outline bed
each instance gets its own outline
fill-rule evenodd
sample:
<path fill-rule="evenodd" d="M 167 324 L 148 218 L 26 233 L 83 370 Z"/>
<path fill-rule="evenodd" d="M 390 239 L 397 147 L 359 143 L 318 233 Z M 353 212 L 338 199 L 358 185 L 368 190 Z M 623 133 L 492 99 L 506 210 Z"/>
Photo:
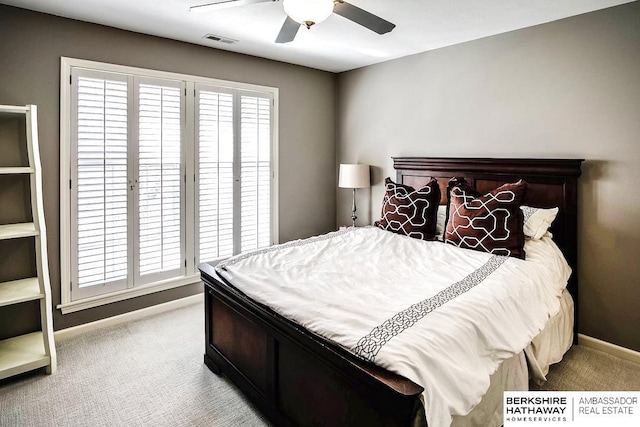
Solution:
<path fill-rule="evenodd" d="M 269 419 L 278 425 L 412 425 L 425 422 L 424 388 L 404 377 L 366 361 L 332 341 L 328 340 L 249 297 L 218 274 L 214 267 L 204 264 L 199 267 L 206 287 L 205 310 L 205 332 L 206 338 L 205 363 L 213 372 L 226 374 Z M 529 183 L 525 198 L 525 205 L 542 208 L 558 207 L 559 211 L 550 231 L 573 271 L 566 288 L 573 298 L 577 301 L 576 236 L 577 179 L 580 175 L 580 159 L 491 159 L 394 157 L 397 181 L 417 188 L 436 177 L 443 193 L 441 203 L 446 203 L 446 184 L 451 177 L 463 177 L 480 191 L 490 190 L 501 184 L 524 179 Z M 504 362 L 497 375 L 507 371 L 508 365 L 521 366 L 525 355 L 519 354 Z M 496 380 L 496 390 L 501 390 L 500 381 Z"/>

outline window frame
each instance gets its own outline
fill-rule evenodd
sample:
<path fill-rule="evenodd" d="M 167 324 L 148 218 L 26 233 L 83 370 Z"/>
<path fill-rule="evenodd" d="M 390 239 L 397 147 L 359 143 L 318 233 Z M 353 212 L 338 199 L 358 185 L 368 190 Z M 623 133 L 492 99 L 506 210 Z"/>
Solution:
<path fill-rule="evenodd" d="M 61 57 L 60 122 L 60 244 L 61 276 L 61 302 L 57 307 L 64 314 L 182 286 L 201 282 L 197 266 L 196 237 L 197 221 L 196 178 L 197 168 L 195 147 L 196 129 L 196 86 L 218 87 L 237 92 L 268 94 L 272 100 L 271 113 L 271 187 L 270 192 L 271 244 L 279 243 L 279 217 L 278 155 L 279 103 L 278 88 L 216 79 L 205 77 L 112 64 L 66 57 Z M 184 90 L 183 128 L 181 132 L 183 140 L 182 152 L 186 159 L 182 163 L 184 183 L 182 195 L 184 205 L 181 226 L 184 230 L 184 256 L 186 265 L 182 267 L 183 275 L 177 278 L 162 279 L 151 283 L 141 283 L 101 295 L 83 295 L 80 299 L 72 300 L 72 245 L 78 239 L 72 239 L 74 231 L 71 222 L 71 217 L 76 210 L 71 208 L 74 191 L 70 188 L 72 177 L 72 139 L 74 135 L 71 107 L 72 97 L 76 96 L 72 89 L 72 69 L 119 74 L 133 82 L 159 80 L 180 81 Z M 137 113 L 136 99 L 130 99 L 129 103 Z M 129 123 L 129 135 L 135 132 L 133 123 Z M 129 97 L 134 98 L 133 91 L 138 92 L 135 83 Z M 128 256 L 138 257 L 137 250 Z M 135 198 L 137 203 L 138 194 L 136 190 Z"/>

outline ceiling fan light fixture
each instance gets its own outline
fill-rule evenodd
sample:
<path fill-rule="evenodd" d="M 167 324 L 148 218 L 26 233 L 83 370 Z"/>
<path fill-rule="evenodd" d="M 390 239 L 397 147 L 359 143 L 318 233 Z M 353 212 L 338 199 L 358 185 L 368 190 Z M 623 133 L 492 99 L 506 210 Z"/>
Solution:
<path fill-rule="evenodd" d="M 319 23 L 327 19 L 332 14 L 334 6 L 334 0 L 283 0 L 283 7 L 286 14 L 292 19 L 300 24 L 304 24 L 309 28 L 311 25 Z"/>

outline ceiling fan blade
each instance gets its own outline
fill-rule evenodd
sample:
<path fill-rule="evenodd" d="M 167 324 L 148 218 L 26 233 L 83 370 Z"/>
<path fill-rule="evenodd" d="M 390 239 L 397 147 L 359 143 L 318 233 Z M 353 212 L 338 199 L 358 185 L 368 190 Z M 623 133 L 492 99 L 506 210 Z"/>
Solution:
<path fill-rule="evenodd" d="M 276 43 L 287 43 L 293 41 L 301 25 L 297 22 L 291 19 L 288 15 L 276 39 Z"/>
<path fill-rule="evenodd" d="M 395 28 L 395 24 L 385 20 L 369 12 L 343 1 L 337 1 L 334 7 L 334 13 L 344 17 L 379 34 L 384 34 L 389 32 Z"/>
<path fill-rule="evenodd" d="M 213 0 L 203 4 L 191 6 L 189 9 L 190 12 L 207 12 L 212 10 L 216 10 L 233 7 L 241 6 L 263 2 L 276 1 L 280 0 Z"/>

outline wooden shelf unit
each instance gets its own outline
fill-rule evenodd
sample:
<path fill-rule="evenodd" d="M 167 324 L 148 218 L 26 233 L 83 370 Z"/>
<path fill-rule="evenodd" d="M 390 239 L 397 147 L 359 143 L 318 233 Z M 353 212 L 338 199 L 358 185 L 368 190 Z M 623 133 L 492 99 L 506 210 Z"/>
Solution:
<path fill-rule="evenodd" d="M 51 296 L 42 190 L 42 176 L 38 145 L 37 120 L 37 109 L 36 105 L 18 106 L 0 105 L 0 147 L 3 151 L 0 156 L 0 195 L 4 195 L 4 200 L 17 205 L 30 206 L 29 218 L 24 222 L 8 221 L 6 216 L 0 219 L 0 243 L 8 245 L 9 251 L 14 251 L 24 238 L 32 239 L 35 252 L 35 277 L 5 277 L 12 268 L 11 261 L 0 260 L 0 304 L 0 310 L 14 306 L 13 312 L 25 310 L 21 304 L 39 300 L 39 316 L 32 322 L 40 324 L 40 330 L 6 338 L 0 341 L 0 379 L 44 367 L 48 373 L 54 373 L 56 369 L 56 355 L 53 332 Z M 24 196 L 14 201 L 15 192 L 7 191 L 8 175 L 27 175 L 29 184 L 28 191 L 24 189 Z M 6 325 L 11 325 L 12 318 L 2 319 L 7 321 Z"/>

